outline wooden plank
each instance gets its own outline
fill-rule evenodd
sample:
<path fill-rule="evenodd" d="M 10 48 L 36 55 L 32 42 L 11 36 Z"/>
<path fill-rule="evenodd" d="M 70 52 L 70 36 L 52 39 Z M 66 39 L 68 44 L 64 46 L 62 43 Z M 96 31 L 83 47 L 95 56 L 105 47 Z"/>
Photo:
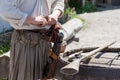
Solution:
<path fill-rule="evenodd" d="M 115 66 L 120 66 L 120 60 L 113 60 L 112 62 L 112 59 L 105 59 L 101 58 L 97 59 L 94 58 L 90 60 L 89 63 L 91 64 L 102 65 L 100 66 L 104 65 L 108 65 L 108 67 L 114 65 Z M 88 66 L 89 66 L 89 65 L 88 64 Z M 120 68 L 120 67 L 119 67 L 119 68 Z"/>
<path fill-rule="evenodd" d="M 89 62 L 89 63 L 100 64 L 106 64 L 112 59 L 103 59 L 99 58 L 95 59 L 97 58 L 92 58 Z"/>
<path fill-rule="evenodd" d="M 92 66 L 97 67 L 108 68 L 109 66 L 110 65 L 102 64 L 97 64 L 93 63 L 89 63 L 87 64 L 81 64 L 81 66 L 83 66 L 94 67 Z"/>
<path fill-rule="evenodd" d="M 117 69 L 119 69 L 120 67 L 119 65 L 111 65 L 110 68 Z"/>
<path fill-rule="evenodd" d="M 120 69 L 120 60 L 114 60 L 112 63 L 112 65 L 118 65 Z"/>
<path fill-rule="evenodd" d="M 117 55 L 118 57 L 118 53 L 112 53 L 108 52 L 110 53 L 102 53 L 104 54 L 99 57 L 101 58 L 112 59 L 116 57 Z"/>
<path fill-rule="evenodd" d="M 104 52 L 101 52 L 97 53 L 95 56 L 94 54 L 94 58 L 103 58 L 108 59 L 112 59 L 118 55 L 118 53 L 116 51 L 115 53 L 111 52 L 107 52 L 103 53 Z"/>

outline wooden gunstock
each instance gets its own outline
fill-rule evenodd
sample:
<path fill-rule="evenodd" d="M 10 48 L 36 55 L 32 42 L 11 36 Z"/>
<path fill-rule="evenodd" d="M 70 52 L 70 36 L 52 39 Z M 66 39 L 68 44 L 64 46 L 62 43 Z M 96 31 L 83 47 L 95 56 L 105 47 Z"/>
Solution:
<path fill-rule="evenodd" d="M 116 41 L 113 42 L 103 46 L 88 53 L 79 59 L 75 60 L 69 64 L 61 68 L 60 72 L 66 75 L 74 75 L 78 73 L 79 71 L 79 67 L 81 62 L 89 58 L 93 55 L 100 51 L 101 51 L 106 48 L 110 46 L 116 42 Z"/>

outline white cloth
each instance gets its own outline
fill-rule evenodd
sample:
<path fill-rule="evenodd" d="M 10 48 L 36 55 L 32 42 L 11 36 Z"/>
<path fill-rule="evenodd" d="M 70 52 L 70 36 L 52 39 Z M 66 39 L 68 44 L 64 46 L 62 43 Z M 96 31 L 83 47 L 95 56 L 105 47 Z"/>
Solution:
<path fill-rule="evenodd" d="M 58 9 L 62 11 L 64 10 L 64 0 L 0 0 L 0 17 L 1 17 L 5 20 L 9 22 L 13 27 L 13 28 L 18 29 L 40 29 L 39 27 L 31 25 L 25 24 L 24 23 L 26 19 L 27 16 L 29 16 L 27 15 L 32 16 L 47 15 L 51 13 L 50 12 L 55 10 Z"/>

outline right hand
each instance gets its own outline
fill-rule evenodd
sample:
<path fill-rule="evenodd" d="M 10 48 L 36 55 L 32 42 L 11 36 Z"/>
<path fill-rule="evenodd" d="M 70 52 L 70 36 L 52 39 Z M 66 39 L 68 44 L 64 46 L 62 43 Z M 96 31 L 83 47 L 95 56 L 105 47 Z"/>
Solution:
<path fill-rule="evenodd" d="M 28 16 L 26 19 L 26 23 L 34 25 L 40 27 L 45 27 L 43 26 L 47 25 L 47 20 L 42 16 L 35 17 L 35 18 Z"/>

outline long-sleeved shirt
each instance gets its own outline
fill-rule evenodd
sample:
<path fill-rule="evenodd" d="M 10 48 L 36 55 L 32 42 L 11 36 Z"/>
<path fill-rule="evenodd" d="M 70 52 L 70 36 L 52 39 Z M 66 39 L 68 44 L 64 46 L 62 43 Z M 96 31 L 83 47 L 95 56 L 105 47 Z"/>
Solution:
<path fill-rule="evenodd" d="M 64 0 L 0 0 L 0 16 L 5 20 L 9 22 L 13 27 L 13 28 L 18 29 L 28 29 L 26 30 L 33 29 L 41 29 L 40 27 L 29 24 L 25 24 L 25 19 L 26 21 L 27 16 L 36 17 L 41 15 L 46 16 L 47 16 L 56 10 L 61 10 L 63 13 L 64 7 Z M 46 28 L 50 26 L 49 24 L 48 26 L 44 27 Z"/>

